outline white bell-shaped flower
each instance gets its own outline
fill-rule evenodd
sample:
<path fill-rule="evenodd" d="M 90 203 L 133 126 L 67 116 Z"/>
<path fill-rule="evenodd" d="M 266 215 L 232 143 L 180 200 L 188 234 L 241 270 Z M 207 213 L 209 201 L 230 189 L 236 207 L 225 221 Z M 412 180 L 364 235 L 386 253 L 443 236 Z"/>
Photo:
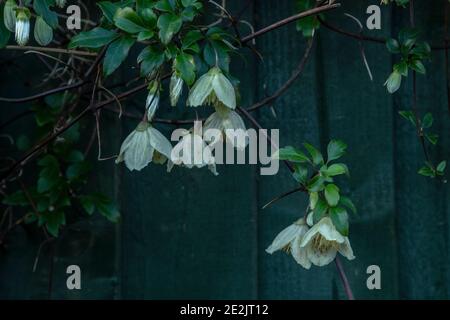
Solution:
<path fill-rule="evenodd" d="M 24 46 L 28 43 L 30 31 L 30 25 L 29 16 L 30 14 L 27 8 L 18 8 L 17 11 L 16 21 L 15 28 L 15 37 L 16 41 L 19 46 Z"/>
<path fill-rule="evenodd" d="M 205 132 L 210 129 L 218 129 L 221 133 L 221 137 L 220 141 L 223 141 L 226 137 L 226 141 L 230 143 L 235 147 L 240 150 L 245 149 L 248 143 L 248 136 L 244 122 L 237 112 L 234 111 L 223 106 L 220 105 L 215 107 L 216 111 L 208 117 L 204 124 L 204 128 Z M 219 141 L 206 141 L 209 143 L 215 143 Z"/>
<path fill-rule="evenodd" d="M 218 67 L 214 67 L 198 79 L 191 90 L 186 104 L 189 106 L 195 107 L 207 104 L 211 104 L 215 106 L 222 104 L 231 109 L 235 109 L 236 105 L 236 95 L 234 87 L 231 83 Z"/>
<path fill-rule="evenodd" d="M 191 168 L 195 167 L 200 168 L 207 166 L 214 175 L 218 175 L 216 170 L 215 159 L 209 146 L 204 141 L 200 135 L 196 133 L 196 129 L 191 131 L 185 130 L 179 142 L 173 147 L 167 170 L 170 172 L 174 165 L 185 166 L 183 167 Z"/>
<path fill-rule="evenodd" d="M 308 231 L 303 237 L 301 241 L 299 250 L 306 253 L 308 260 L 313 264 L 317 266 L 325 266 L 334 260 L 338 252 L 349 260 L 353 260 L 355 257 L 348 238 L 339 233 L 329 217 L 324 217 L 317 223 L 308 230 Z"/>
<path fill-rule="evenodd" d="M 132 171 L 135 170 L 140 171 L 151 162 L 160 163 L 164 163 L 166 159 L 171 156 L 172 147 L 169 141 L 158 130 L 154 128 L 147 122 L 141 122 L 133 132 L 126 138 L 122 144 L 118 158 L 116 159 L 116 163 L 124 161 L 128 169 Z"/>
<path fill-rule="evenodd" d="M 305 234 L 308 232 L 309 228 L 305 222 L 303 218 L 302 218 L 297 221 L 280 232 L 273 241 L 272 243 L 266 250 L 267 253 L 272 254 L 277 251 L 283 250 L 292 255 L 296 262 L 308 270 L 311 266 L 311 263 L 308 258 L 306 251 L 301 248 L 300 245 Z"/>

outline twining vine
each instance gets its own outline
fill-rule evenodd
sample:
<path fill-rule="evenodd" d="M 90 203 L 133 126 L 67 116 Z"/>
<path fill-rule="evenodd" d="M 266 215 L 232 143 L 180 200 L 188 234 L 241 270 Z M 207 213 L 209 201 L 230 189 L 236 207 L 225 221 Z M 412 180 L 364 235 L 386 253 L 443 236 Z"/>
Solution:
<path fill-rule="evenodd" d="M 90 193 L 86 187 L 93 164 L 87 159 L 96 141 L 99 160 L 109 160 L 102 153 L 100 127 L 102 111 L 107 110 L 136 120 L 136 127 L 123 142 L 116 158 L 117 163 L 124 162 L 129 170 L 141 170 L 150 164 L 166 164 L 169 171 L 175 166 L 194 167 L 183 158 L 172 157 L 172 151 L 197 144 L 206 150 L 214 143 L 196 134 L 194 128 L 185 130 L 179 143 L 174 147 L 158 129 L 159 125 L 192 126 L 196 120 L 202 121 L 205 128 L 221 131 L 221 142 L 229 143 L 237 149 L 246 149 L 246 142 L 230 139 L 226 129 L 247 129 L 243 117 L 256 128 L 262 128 L 251 112 L 270 105 L 286 92 L 301 75 L 313 49 L 315 37 L 320 27 L 354 38 L 360 42 L 369 41 L 386 44 L 388 50 L 398 59 L 385 83 L 388 92 L 393 94 L 400 88 L 403 79 L 412 74 L 413 98 L 411 109 L 400 112 L 415 128 L 424 152 L 425 165 L 418 169 L 419 174 L 433 178 L 445 176 L 446 160 L 434 161 L 427 144 L 436 145 L 439 137 L 430 131 L 434 118 L 430 112 L 421 117 L 417 110 L 416 76 L 426 72 L 426 63 L 435 49 L 448 51 L 446 38 L 443 45 L 433 46 L 422 40 L 414 22 L 414 2 L 410 0 L 381 1 L 410 9 L 411 25 L 393 39 L 378 39 L 340 29 L 326 21 L 326 13 L 341 6 L 333 1 L 295 0 L 296 14 L 255 31 L 251 23 L 240 18 L 243 12 L 234 17 L 228 10 L 226 1 L 174 0 L 133 0 L 96 2 L 102 17 L 97 21 L 90 20 L 89 9 L 79 2 L 86 15 L 81 32 L 67 31 L 59 23 L 67 4 L 65 0 L 6 0 L 0 4 L 0 48 L 34 54 L 49 71 L 42 82 L 49 87 L 58 81 L 61 85 L 31 96 L 15 98 L 0 97 L 2 103 L 32 103 L 32 108 L 0 124 L 2 129 L 29 115 L 34 115 L 36 133 L 33 138 L 23 135 L 13 138 L 8 135 L 1 136 L 20 152 L 18 156 L 3 156 L 0 179 L 4 209 L 0 223 L 0 245 L 4 244 L 8 234 L 18 226 L 36 224 L 45 236 L 45 243 L 58 237 L 66 224 L 97 212 L 116 223 L 121 217 L 113 201 L 101 193 Z M 290 253 L 298 264 L 307 269 L 313 265 L 324 266 L 334 261 L 349 300 L 354 297 L 337 253 L 351 260 L 355 258 L 349 239 L 349 212 L 356 213 L 356 208 L 351 199 L 342 193 L 336 177 L 349 174 L 349 168 L 340 160 L 348 146 L 341 140 L 331 140 L 323 152 L 305 141 L 302 149 L 290 146 L 279 149 L 273 157 L 284 161 L 296 182 L 297 188 L 273 199 L 268 205 L 296 192 L 308 193 L 309 202 L 304 215 L 280 233 L 266 251 L 271 254 L 280 249 Z M 230 64 L 246 49 L 261 57 L 254 43 L 258 37 L 293 22 L 308 41 L 304 54 L 287 81 L 271 95 L 245 109 L 240 103 L 239 80 L 230 73 Z M 173 107 L 183 105 L 193 109 L 210 105 L 211 114 L 206 119 L 158 119 L 161 96 L 166 94 Z M 129 82 L 110 85 L 106 80 L 120 68 L 129 68 L 139 66 L 139 76 Z M 148 98 L 142 102 L 142 114 L 131 112 L 122 105 L 123 100 L 146 89 Z M 214 154 L 210 152 L 197 167 L 207 167 L 217 175 Z M 91 133 L 86 138 L 81 128 L 87 115 L 95 115 Z M 134 65 L 126 65 L 132 48 L 141 50 Z M 206 8 L 214 13 L 215 21 L 206 20 Z M 13 212 L 19 206 L 25 213 L 18 218 Z M 370 70 L 361 44 L 361 53 L 370 75 Z M 37 168 L 35 176 L 26 166 Z M 248 28 L 248 34 L 242 35 L 243 26 Z"/>

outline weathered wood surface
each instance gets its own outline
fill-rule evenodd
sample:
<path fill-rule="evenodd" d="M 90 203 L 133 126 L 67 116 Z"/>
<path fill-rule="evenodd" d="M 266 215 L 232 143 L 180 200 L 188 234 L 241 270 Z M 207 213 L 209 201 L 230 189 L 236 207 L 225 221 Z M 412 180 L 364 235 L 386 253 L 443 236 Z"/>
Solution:
<path fill-rule="evenodd" d="M 304 213 L 307 198 L 299 193 L 265 210 L 260 208 L 275 196 L 296 186 L 284 166 L 276 176 L 260 176 L 256 165 L 218 166 L 219 176 L 215 177 L 206 170 L 188 170 L 177 168 L 169 174 L 161 167 L 152 165 L 140 173 L 130 173 L 122 166 L 116 166 L 111 162 L 101 162 L 93 180 L 93 186 L 116 197 L 121 207 L 122 221 L 117 227 L 99 218 L 80 225 L 79 230 L 68 233 L 54 249 L 52 298 L 137 298 L 160 299 L 168 298 L 269 299 L 336 299 L 345 297 L 334 265 L 304 271 L 288 256 L 280 253 L 270 256 L 263 251 L 280 230 Z M 449 187 L 416 175 L 424 157 L 413 129 L 397 112 L 411 107 L 411 77 L 405 82 L 400 92 L 393 96 L 388 95 L 382 85 L 395 62 L 382 44 L 365 43 L 364 48 L 375 79 L 371 82 L 364 67 L 357 41 L 322 28 L 317 37 L 311 58 L 302 76 L 283 97 L 273 104 L 277 117 L 266 107 L 256 113 L 264 127 L 280 129 L 280 145 L 299 145 L 305 141 L 325 147 L 330 138 L 344 139 L 350 147 L 346 160 L 352 173 L 345 189 L 358 205 L 360 217 L 352 219 L 350 236 L 357 259 L 344 264 L 356 297 L 372 299 L 402 298 L 448 298 L 450 289 L 448 231 Z M 242 84 L 243 107 L 277 90 L 289 76 L 303 54 L 306 43 L 293 24 L 258 38 L 257 46 L 265 61 L 237 62 L 232 68 Z M 31 272 L 38 245 L 18 228 L 10 240 L 9 250 L 0 255 L 0 298 L 48 298 L 49 251 L 43 251 L 36 272 Z M 432 151 L 440 159 L 449 159 L 449 114 L 447 108 L 443 51 L 438 51 L 427 65 L 427 75 L 418 77 L 418 98 L 420 113 L 432 111 L 436 119 L 435 130 L 440 136 L 440 146 Z M 294 13 L 293 1 L 258 1 L 250 8 L 246 17 L 257 29 Z M 443 1 L 417 1 L 417 24 L 427 30 L 425 36 L 436 44 L 443 36 Z M 367 5 L 380 1 L 343 1 L 342 9 L 327 15 L 327 20 L 348 30 L 358 30 L 356 24 L 342 13 L 348 12 L 365 22 Z M 136 124 L 135 120 L 119 121 L 109 113 L 104 128 L 106 155 L 117 152 L 121 140 Z M 382 30 L 365 33 L 381 37 L 395 36 L 401 27 L 409 23 L 406 10 L 382 8 Z M 78 263 L 83 271 L 83 290 L 76 292 L 65 290 L 65 266 Z M 382 290 L 369 291 L 366 286 L 366 267 L 372 264 L 380 265 L 382 273 Z M 2 73 L 0 94 L 9 96 L 23 80 L 17 72 L 13 81 Z M 5 105 L 1 108 L 2 120 L 26 106 Z M 178 111 L 163 112 L 161 116 L 193 117 L 194 113 L 179 107 Z M 133 101 L 140 107 L 146 97 L 142 94 Z M 168 136 L 172 128 L 157 126 Z M 247 61 L 255 61 L 250 52 Z M 232 3 L 236 9 L 244 4 Z"/>

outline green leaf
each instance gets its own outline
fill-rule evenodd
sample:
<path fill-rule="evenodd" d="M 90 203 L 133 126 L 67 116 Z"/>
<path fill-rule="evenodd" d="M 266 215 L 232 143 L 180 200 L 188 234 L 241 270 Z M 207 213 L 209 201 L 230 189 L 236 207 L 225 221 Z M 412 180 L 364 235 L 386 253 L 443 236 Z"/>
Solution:
<path fill-rule="evenodd" d="M 124 31 L 132 34 L 147 31 L 145 24 L 141 17 L 130 7 L 125 7 L 125 8 L 117 10 L 115 14 L 114 19 L 115 26 Z"/>
<path fill-rule="evenodd" d="M 438 141 L 439 136 L 436 134 L 431 134 L 425 133 L 425 136 L 426 138 L 431 144 L 436 145 Z"/>
<path fill-rule="evenodd" d="M 327 150 L 328 162 L 335 160 L 343 156 L 345 153 L 347 146 L 343 141 L 339 140 L 331 140 L 328 145 Z"/>
<path fill-rule="evenodd" d="M 329 205 L 329 206 L 334 207 L 338 204 L 340 197 L 339 192 L 339 188 L 334 184 L 328 184 L 325 188 L 324 194 L 326 200 Z"/>
<path fill-rule="evenodd" d="M 100 8 L 104 16 L 110 23 L 114 23 L 114 18 L 116 11 L 121 7 L 114 3 L 113 3 L 109 1 L 102 1 L 96 3 Z"/>
<path fill-rule="evenodd" d="M 80 123 L 78 122 L 73 125 L 61 135 L 62 138 L 71 143 L 74 143 L 78 141 L 80 137 Z"/>
<path fill-rule="evenodd" d="M 331 208 L 329 213 L 332 221 L 337 230 L 344 236 L 348 236 L 349 231 L 348 214 L 346 210 L 344 208 L 340 207 L 333 207 L 335 208 Z"/>
<path fill-rule="evenodd" d="M 417 72 L 421 74 L 426 74 L 426 69 L 422 62 L 419 60 L 414 60 L 410 63 L 410 67 Z"/>
<path fill-rule="evenodd" d="M 293 176 L 295 180 L 303 184 L 304 184 L 307 182 L 308 176 L 308 170 L 306 167 L 298 165 L 299 164 L 294 164 L 294 170 Z"/>
<path fill-rule="evenodd" d="M 444 172 L 445 171 L 447 162 L 445 160 L 443 161 L 442 161 L 437 165 L 436 170 L 439 175 L 442 175 Z"/>
<path fill-rule="evenodd" d="M 328 206 L 326 202 L 321 198 L 319 198 L 313 211 L 313 222 L 316 223 L 320 221 L 326 214 L 328 209 Z"/>
<path fill-rule="evenodd" d="M 431 166 L 427 164 L 427 165 L 419 169 L 418 174 L 422 175 L 423 176 L 434 178 L 436 177 L 436 172 Z"/>
<path fill-rule="evenodd" d="M 37 15 L 41 16 L 48 25 L 54 29 L 56 29 L 58 25 L 58 18 L 57 14 L 49 9 L 49 8 L 51 1 L 49 0 L 34 0 L 33 3 L 33 8 Z"/>
<path fill-rule="evenodd" d="M 405 119 L 409 121 L 415 126 L 416 126 L 416 123 L 414 113 L 411 111 L 399 111 L 399 114 Z"/>
<path fill-rule="evenodd" d="M 54 167 L 58 168 L 59 167 L 59 163 L 57 159 L 52 155 L 48 155 L 50 154 L 46 155 L 38 161 L 38 165 L 44 167 Z"/>
<path fill-rule="evenodd" d="M 52 41 L 53 37 L 53 31 L 51 27 L 46 23 L 42 17 L 37 17 L 36 20 L 34 30 L 34 36 L 36 41 L 42 46 L 46 46 Z"/>
<path fill-rule="evenodd" d="M 311 162 L 311 161 L 304 153 L 297 149 L 291 146 L 286 146 L 288 147 L 281 148 L 272 156 L 274 159 L 285 160 L 290 161 L 296 163 L 304 163 Z"/>
<path fill-rule="evenodd" d="M 179 31 L 182 25 L 182 20 L 179 16 L 172 14 L 168 13 L 164 13 L 166 14 L 161 15 L 158 19 L 157 25 L 160 31 L 159 32 L 159 36 L 161 40 L 164 44 L 168 44 L 171 40 L 174 35 Z"/>
<path fill-rule="evenodd" d="M 354 214 L 357 214 L 357 210 L 356 207 L 353 202 L 352 202 L 350 198 L 343 196 L 340 197 L 339 205 L 342 205 L 346 207 L 351 210 Z"/>
<path fill-rule="evenodd" d="M 154 47 L 148 46 L 142 51 L 138 57 L 138 61 L 141 65 L 141 76 L 147 76 L 149 75 L 163 64 L 165 60 L 164 52 Z"/>
<path fill-rule="evenodd" d="M 311 155 L 313 163 L 316 165 L 323 165 L 324 162 L 322 154 L 318 151 L 315 147 L 308 143 L 303 143 L 304 146 L 307 150 L 310 155 Z"/>
<path fill-rule="evenodd" d="M 200 40 L 203 39 L 203 35 L 200 31 L 196 30 L 191 30 L 193 31 L 189 31 L 186 35 L 183 36 L 182 41 L 182 49 L 185 50 L 192 47 L 195 44 Z"/>
<path fill-rule="evenodd" d="M 153 31 L 149 31 L 147 30 L 139 33 L 138 36 L 137 41 L 145 41 L 150 39 L 154 37 L 155 33 Z"/>
<path fill-rule="evenodd" d="M 49 191 L 55 187 L 60 184 L 61 180 L 60 177 L 60 173 L 58 169 L 54 167 L 45 167 L 45 168 L 41 170 L 39 176 L 37 184 L 37 191 L 40 193 L 44 193 Z"/>
<path fill-rule="evenodd" d="M 319 198 L 319 196 L 318 192 L 310 192 L 309 195 L 309 208 L 312 210 L 314 210 L 318 202 Z"/>
<path fill-rule="evenodd" d="M 11 33 L 9 31 L 4 24 L 2 20 L 2 22 L 0 22 L 0 48 L 4 48 L 7 44 L 10 38 Z M 4 14 L 4 6 L 0 6 L 0 16 L 3 20 Z"/>
<path fill-rule="evenodd" d="M 395 54 L 400 53 L 400 46 L 397 40 L 390 38 L 392 39 L 388 39 L 386 43 L 386 48 L 387 46 L 388 51 Z"/>
<path fill-rule="evenodd" d="M 77 47 L 94 48 L 99 48 L 104 46 L 116 39 L 119 35 L 114 31 L 109 30 L 99 27 L 98 27 L 86 32 L 82 32 L 72 38 L 68 46 L 69 50 Z"/>
<path fill-rule="evenodd" d="M 77 150 L 72 150 L 66 160 L 70 163 L 76 163 L 84 161 L 84 154 Z"/>
<path fill-rule="evenodd" d="M 28 200 L 24 192 L 22 191 L 17 191 L 17 192 L 7 195 L 3 198 L 2 202 L 4 205 L 13 206 L 26 206 L 30 205 Z"/>
<path fill-rule="evenodd" d="M 134 38 L 127 36 L 123 36 L 113 42 L 109 45 L 105 55 L 103 66 L 103 72 L 105 77 L 113 73 L 122 63 L 126 59 L 128 55 L 129 51 L 135 42 Z"/>
<path fill-rule="evenodd" d="M 60 228 L 66 223 L 65 219 L 65 215 L 64 212 L 52 212 L 48 214 L 47 213 L 44 217 L 44 221 L 46 222 L 46 228 L 49 233 L 54 237 L 58 237 Z"/>
<path fill-rule="evenodd" d="M 161 0 L 156 3 L 155 8 L 156 9 L 163 12 L 173 12 L 174 8 L 172 5 L 170 0 Z"/>
<path fill-rule="evenodd" d="M 406 77 L 408 74 L 408 66 L 407 62 L 406 62 L 402 60 L 402 61 L 394 65 L 394 71 L 395 71 L 401 74 L 401 75 Z"/>
<path fill-rule="evenodd" d="M 433 115 L 430 113 L 426 113 L 422 121 L 422 128 L 425 129 L 430 128 L 432 126 L 433 122 Z"/>
<path fill-rule="evenodd" d="M 346 165 L 341 163 L 337 163 L 339 164 L 333 164 L 327 168 L 326 173 L 328 176 L 335 176 L 349 173 L 349 171 Z"/>
<path fill-rule="evenodd" d="M 88 215 L 92 215 L 94 213 L 95 209 L 95 205 L 94 201 L 91 196 L 81 196 L 79 197 L 81 205 Z"/>
<path fill-rule="evenodd" d="M 91 164 L 86 161 L 81 162 L 75 163 L 69 166 L 66 171 L 66 176 L 69 181 L 73 181 L 85 175 L 89 172 L 91 168 Z"/>
<path fill-rule="evenodd" d="M 195 66 L 193 57 L 190 55 L 185 53 L 181 53 L 176 57 L 175 64 L 175 68 L 178 73 L 183 80 L 190 86 L 194 83 L 195 79 Z"/>
<path fill-rule="evenodd" d="M 322 191 L 324 188 L 324 178 L 320 175 L 316 175 L 308 182 L 307 186 L 307 190 L 311 192 L 315 192 Z"/>

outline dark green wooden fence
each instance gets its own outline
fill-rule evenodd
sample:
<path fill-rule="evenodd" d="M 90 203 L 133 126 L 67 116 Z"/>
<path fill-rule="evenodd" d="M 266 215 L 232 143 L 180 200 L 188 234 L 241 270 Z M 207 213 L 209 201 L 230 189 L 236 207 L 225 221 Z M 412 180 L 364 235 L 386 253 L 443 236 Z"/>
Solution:
<path fill-rule="evenodd" d="M 52 265 L 51 298 L 137 298 L 160 299 L 166 298 L 271 299 L 333 299 L 345 297 L 334 265 L 305 271 L 285 254 L 268 255 L 264 251 L 278 232 L 305 212 L 306 196 L 297 194 L 265 210 L 260 209 L 268 200 L 296 186 L 284 166 L 276 176 L 260 176 L 257 166 L 241 165 L 219 167 L 220 176 L 215 177 L 206 170 L 175 170 L 168 175 L 163 167 L 151 165 L 141 173 L 131 173 L 111 161 L 98 164 L 91 186 L 114 196 L 120 204 L 123 222 L 116 226 L 97 218 L 78 224 L 76 230 L 68 230 L 52 248 L 44 248 L 33 274 L 32 270 L 39 244 L 18 228 L 9 241 L 7 250 L 0 255 L 0 298 L 47 298 L 49 290 L 49 272 Z M 366 54 L 374 75 L 374 82 L 370 81 L 362 61 L 357 41 L 321 28 L 314 47 L 312 56 L 302 76 L 285 95 L 274 104 L 277 114 L 276 119 L 268 108 L 256 114 L 265 128 L 280 128 L 281 145 L 299 145 L 305 141 L 324 147 L 331 137 L 343 139 L 349 144 L 348 163 L 352 174 L 346 189 L 358 205 L 360 217 L 352 219 L 350 237 L 357 259 L 344 264 L 356 298 L 448 298 L 450 286 L 448 233 L 449 187 L 415 174 L 423 161 L 422 152 L 412 126 L 398 116 L 398 111 L 411 108 L 411 76 L 394 96 L 388 95 L 382 85 L 392 68 L 393 59 L 382 44 L 364 43 Z M 247 106 L 277 89 L 288 78 L 305 51 L 305 41 L 292 24 L 257 39 L 257 46 L 265 61 L 258 61 L 249 53 L 246 63 L 237 61 L 233 67 L 242 84 L 243 106 Z M 427 64 L 427 75 L 418 77 L 418 97 L 420 112 L 432 111 L 436 119 L 435 130 L 440 136 L 440 144 L 433 152 L 438 159 L 449 159 L 449 120 L 444 63 L 445 51 L 434 51 L 432 61 Z M 445 0 L 437 1 L 417 1 L 417 24 L 426 31 L 423 35 L 432 42 L 442 44 Z M 276 1 L 254 1 L 245 16 L 258 29 L 294 13 L 294 1 Z M 106 154 L 114 154 L 119 148 L 121 140 L 136 124 L 135 120 L 120 121 L 112 114 L 104 113 L 106 124 L 102 127 Z M 327 15 L 327 20 L 348 30 L 358 30 L 354 22 L 342 14 L 348 12 L 365 22 L 367 6 L 380 1 L 344 1 L 341 9 Z M 382 31 L 364 31 L 372 36 L 387 37 L 393 35 L 409 23 L 408 10 L 382 8 Z M 23 84 L 26 70 L 14 66 L 1 74 L 1 95 L 24 94 L 16 89 Z M 81 265 L 82 273 L 82 291 L 67 291 L 65 268 L 71 264 Z M 382 290 L 369 291 L 366 287 L 366 267 L 373 264 L 380 265 L 382 273 Z M 3 120 L 27 106 L 3 104 L 1 111 Z M 165 112 L 161 116 L 192 117 L 193 112 L 187 109 Z M 145 95 L 126 103 L 126 108 L 142 108 Z M 229 1 L 236 12 L 246 1 Z M 160 127 L 168 136 L 173 128 Z M 26 120 L 15 131 L 21 131 Z M 129 77 L 125 69 L 121 77 Z"/>

